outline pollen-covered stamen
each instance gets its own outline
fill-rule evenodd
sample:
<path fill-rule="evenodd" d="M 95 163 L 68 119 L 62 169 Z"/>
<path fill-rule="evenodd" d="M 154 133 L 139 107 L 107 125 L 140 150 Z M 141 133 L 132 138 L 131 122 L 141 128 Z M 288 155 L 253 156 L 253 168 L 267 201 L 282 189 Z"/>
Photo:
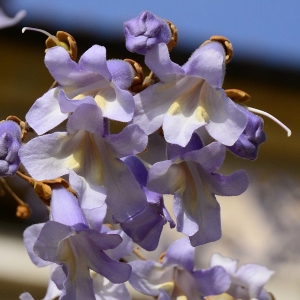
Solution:
<path fill-rule="evenodd" d="M 230 62 L 233 56 L 233 47 L 230 41 L 225 37 L 217 35 L 210 37 L 210 41 L 216 41 L 220 43 L 221 43 L 225 50 L 226 55 L 225 60 L 226 58 L 226 64 Z"/>
<path fill-rule="evenodd" d="M 67 50 L 72 60 L 76 60 L 77 54 L 77 47 L 75 39 L 68 33 L 63 31 L 58 31 L 55 36 L 44 30 L 37 28 L 27 27 L 22 28 L 22 32 L 23 34 L 26 30 L 30 30 L 40 32 L 48 36 L 48 38 L 45 43 L 47 48 L 46 50 L 47 52 L 47 49 L 55 46 L 59 46 Z"/>
<path fill-rule="evenodd" d="M 123 60 L 127 62 L 130 64 L 134 71 L 135 75 L 132 82 L 131 87 L 130 85 L 129 90 L 135 93 L 137 93 L 141 91 L 147 87 L 144 87 L 143 84 L 144 79 L 143 70 L 140 64 L 135 61 L 131 59 L 125 59 Z"/>
<path fill-rule="evenodd" d="M 250 110 L 248 111 L 252 112 L 256 114 L 259 114 L 263 116 L 265 116 L 271 119 L 272 120 L 284 129 L 287 133 L 288 138 L 290 135 L 291 137 L 291 131 L 288 127 L 275 117 L 272 115 L 264 111 L 254 108 L 245 106 L 245 109 Z"/>
<path fill-rule="evenodd" d="M 178 37 L 178 31 L 174 24 L 171 22 L 167 20 L 165 20 L 169 26 L 169 27 L 171 31 L 171 38 L 167 45 L 168 47 L 169 52 L 177 45 Z"/>
<path fill-rule="evenodd" d="M 233 47 L 231 43 L 226 37 L 215 35 L 216 36 L 211 36 L 209 40 L 207 40 L 201 44 L 203 45 L 199 46 L 201 47 L 211 42 L 215 41 L 221 43 L 225 51 L 225 60 L 226 64 L 230 62 L 233 56 Z"/>

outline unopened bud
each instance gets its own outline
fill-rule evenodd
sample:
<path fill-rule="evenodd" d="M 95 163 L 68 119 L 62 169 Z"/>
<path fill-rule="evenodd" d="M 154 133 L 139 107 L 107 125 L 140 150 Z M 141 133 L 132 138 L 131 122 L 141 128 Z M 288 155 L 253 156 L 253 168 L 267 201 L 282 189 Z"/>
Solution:
<path fill-rule="evenodd" d="M 225 92 L 227 96 L 228 97 L 233 101 L 237 103 L 243 103 L 247 102 L 251 100 L 251 96 L 247 93 L 241 90 L 235 89 L 226 89 Z"/>
<path fill-rule="evenodd" d="M 171 29 L 168 23 L 164 20 L 154 15 L 151 12 L 145 11 L 138 16 L 128 21 L 124 22 L 124 30 L 126 42 L 126 48 L 131 52 L 140 54 L 145 55 L 147 51 L 156 45 L 160 43 L 164 43 L 168 44 L 172 37 Z"/>
<path fill-rule="evenodd" d="M 31 210 L 27 204 L 22 204 L 24 205 L 20 205 L 17 207 L 16 216 L 20 218 L 24 219 L 28 218 L 31 214 Z"/>

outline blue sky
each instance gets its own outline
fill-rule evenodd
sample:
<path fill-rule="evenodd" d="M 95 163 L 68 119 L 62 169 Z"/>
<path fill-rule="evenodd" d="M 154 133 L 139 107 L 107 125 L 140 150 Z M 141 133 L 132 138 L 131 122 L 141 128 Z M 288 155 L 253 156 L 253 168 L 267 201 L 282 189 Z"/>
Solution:
<path fill-rule="evenodd" d="M 250 60 L 259 60 L 265 63 L 280 66 L 284 65 L 300 69 L 300 1 L 296 0 L 159 0 L 61 0 L 54 1 L 43 0 L 9 0 L 4 3 L 12 13 L 20 9 L 26 9 L 28 14 L 22 25 L 30 26 L 39 22 L 43 22 L 48 26 L 53 26 L 54 30 L 66 30 L 71 33 L 78 29 L 92 33 L 96 36 L 101 33 L 112 38 L 123 35 L 122 26 L 123 22 L 137 15 L 144 10 L 149 10 L 160 17 L 171 20 L 177 27 L 179 32 L 179 46 L 188 48 L 192 51 L 206 39 L 215 34 L 226 36 L 232 42 L 235 52 L 235 57 L 246 57 Z"/>

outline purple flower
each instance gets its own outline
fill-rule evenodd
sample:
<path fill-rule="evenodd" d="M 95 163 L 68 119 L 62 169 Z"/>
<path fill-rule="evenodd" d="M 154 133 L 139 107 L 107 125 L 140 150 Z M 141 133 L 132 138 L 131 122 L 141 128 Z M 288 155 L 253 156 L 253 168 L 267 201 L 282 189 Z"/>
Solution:
<path fill-rule="evenodd" d="M 91 104 L 86 103 L 79 105 L 69 118 L 67 125 L 68 132 L 58 132 L 38 137 L 30 141 L 21 148 L 20 155 L 22 162 L 30 174 L 37 180 L 51 179 L 70 174 L 70 184 L 75 185 L 77 190 L 81 190 L 80 195 L 81 207 L 85 209 L 92 209 L 102 206 L 105 201 L 115 218 L 121 222 L 131 217 L 143 209 L 147 204 L 145 193 L 135 179 L 129 168 L 120 158 L 136 154 L 144 150 L 147 144 L 147 137 L 137 125 L 130 125 L 126 127 L 119 134 L 106 134 L 103 125 L 102 111 L 94 102 L 93 98 L 89 97 Z"/>
<path fill-rule="evenodd" d="M 238 106 L 240 110 L 244 112 L 248 119 L 246 127 L 243 132 L 235 143 L 231 146 L 227 147 L 231 152 L 240 157 L 252 160 L 256 159 L 258 155 L 258 149 L 260 145 L 266 141 L 266 135 L 263 129 L 263 119 L 258 116 L 239 106 Z"/>
<path fill-rule="evenodd" d="M 12 121 L 4 121 L 0 123 L 0 177 L 11 176 L 15 174 L 19 167 L 20 161 L 18 153 L 21 146 L 21 132 L 20 128 L 18 124 Z"/>
<path fill-rule="evenodd" d="M 22 19 L 26 16 L 26 11 L 24 10 L 19 11 L 15 16 L 11 18 L 6 15 L 2 8 L 0 8 L 0 29 L 8 27 L 13 26 L 19 22 Z"/>
<path fill-rule="evenodd" d="M 84 215 L 80 208 L 77 200 L 73 195 L 63 188 L 59 187 L 55 187 L 52 194 L 51 209 L 51 220 L 44 224 L 34 225 L 26 229 L 24 235 L 26 247 L 33 262 L 40 266 L 50 263 L 61 265 L 64 275 L 58 274 L 52 278 L 56 285 L 63 290 L 59 300 L 72 299 L 88 299 L 95 300 L 93 281 L 90 275 L 90 269 L 109 279 L 112 283 L 121 283 L 126 281 L 130 277 L 131 268 L 129 265 L 112 260 L 103 250 L 114 249 L 121 243 L 122 239 L 119 235 L 113 234 L 103 234 L 93 229 L 89 228 Z M 35 241 L 32 237 L 38 235 Z"/>
<path fill-rule="evenodd" d="M 106 50 L 103 46 L 94 45 L 83 54 L 78 63 L 72 60 L 66 50 L 61 47 L 54 47 L 47 50 L 45 58 L 45 63 L 51 74 L 59 84 L 59 86 L 48 91 L 33 104 L 26 116 L 26 120 L 30 125 L 38 134 L 42 134 L 52 129 L 62 122 L 67 119 L 70 113 L 74 112 L 77 106 L 87 101 L 86 96 L 92 96 L 95 100 L 98 106 L 102 109 L 104 117 L 124 122 L 129 122 L 132 118 L 134 110 L 134 103 L 133 96 L 126 89 L 130 86 L 134 76 L 133 70 L 129 63 L 121 60 L 114 60 L 106 61 Z"/>
<path fill-rule="evenodd" d="M 129 281 L 133 287 L 144 294 L 156 297 L 162 300 L 173 300 L 181 298 L 188 299 L 199 300 L 206 296 L 220 294 L 227 290 L 230 284 L 230 279 L 225 270 L 221 267 L 215 267 L 204 270 L 194 270 L 194 260 L 195 248 L 191 246 L 187 238 L 182 238 L 172 243 L 168 249 L 162 263 L 151 261 L 135 261 L 130 263 L 132 267 L 132 272 Z"/>
<path fill-rule="evenodd" d="M 229 288 L 226 293 L 237 299 L 246 300 L 254 299 L 263 300 L 271 300 L 273 299 L 266 291 L 263 287 L 270 278 L 274 272 L 269 270 L 265 267 L 260 265 L 254 264 L 246 264 L 237 269 L 237 265 L 238 261 L 227 258 L 217 253 L 212 255 L 211 262 L 211 267 L 222 266 L 227 272 L 231 279 L 231 284 Z"/>
<path fill-rule="evenodd" d="M 208 133 L 215 139 L 225 145 L 230 146 L 234 144 L 245 128 L 247 122 L 247 118 L 243 112 L 238 109 L 235 103 L 227 97 L 224 91 L 221 87 L 223 82 L 225 71 L 225 55 L 224 50 L 221 44 L 217 42 L 210 42 L 196 50 L 192 55 L 186 64 L 181 67 L 170 60 L 169 54 L 166 44 L 161 44 L 157 45 L 147 52 L 145 57 L 145 61 L 147 65 L 161 81 L 149 87 L 140 93 L 134 96 L 136 107 L 133 122 L 137 124 L 148 134 L 152 133 L 162 126 L 165 138 L 167 142 L 184 146 L 188 143 L 194 131 L 203 126 L 207 129 Z"/>
<path fill-rule="evenodd" d="M 238 195 L 244 192 L 248 186 L 248 179 L 245 171 L 241 170 L 235 172 L 228 177 L 214 172 L 221 166 L 225 157 L 226 148 L 222 144 L 215 142 L 203 147 L 198 137 L 195 133 L 188 145 L 184 148 L 177 145 L 168 145 L 168 154 L 169 160 L 156 163 L 149 169 L 149 177 L 147 186 L 149 189 L 162 194 L 174 194 L 174 200 L 173 206 L 177 222 L 177 230 L 189 236 L 193 246 L 196 246 L 217 240 L 221 237 L 220 207 L 216 199 L 215 195 L 229 196 Z"/>
<path fill-rule="evenodd" d="M 140 54 L 145 55 L 147 51 L 157 44 L 162 43 L 168 43 L 171 38 L 171 31 L 168 23 L 164 20 L 154 15 L 150 12 L 144 10 L 139 16 L 128 21 L 124 22 L 124 30 L 126 42 L 126 48 L 131 52 Z"/>

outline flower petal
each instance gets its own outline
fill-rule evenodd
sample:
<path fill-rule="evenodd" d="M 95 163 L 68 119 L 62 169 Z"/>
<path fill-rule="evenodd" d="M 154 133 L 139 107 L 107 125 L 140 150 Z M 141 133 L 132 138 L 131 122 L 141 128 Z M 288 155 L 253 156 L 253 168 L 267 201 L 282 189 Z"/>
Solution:
<path fill-rule="evenodd" d="M 50 263 L 42 259 L 38 256 L 36 254 L 33 250 L 33 247 L 45 223 L 40 223 L 42 224 L 36 224 L 29 226 L 31 227 L 26 228 L 23 234 L 24 239 L 24 243 L 30 258 L 34 264 L 38 266 L 39 267 L 43 267 L 49 265 Z"/>
<path fill-rule="evenodd" d="M 26 120 L 33 129 L 40 135 L 52 129 L 58 125 L 66 119 L 67 119 L 68 115 L 61 112 L 58 100 L 57 99 L 60 88 L 58 87 L 52 89 L 47 92 L 41 97 L 35 101 L 35 102 L 29 110 L 26 115 Z"/>
<path fill-rule="evenodd" d="M 125 127 L 120 133 L 116 134 L 110 134 L 105 137 L 106 141 L 110 144 L 115 156 L 120 158 L 131 155 L 137 154 L 141 152 L 145 149 L 147 145 L 148 139 L 147 135 L 141 130 L 139 126 L 134 124 L 132 124 Z"/>
<path fill-rule="evenodd" d="M 241 283 L 249 288 L 249 297 L 252 298 L 258 298 L 258 297 L 262 290 L 264 286 L 273 274 L 274 272 L 270 270 L 263 266 L 254 264 L 245 264 L 247 265 L 243 265 L 237 270 L 236 275 L 236 277 Z"/>
<path fill-rule="evenodd" d="M 78 63 L 78 65 L 82 70 L 100 74 L 104 77 L 109 81 L 111 80 L 111 75 L 108 69 L 106 59 L 106 51 L 105 47 L 97 45 L 94 45 L 86 51 L 81 57 Z"/>
<path fill-rule="evenodd" d="M 129 88 L 132 83 L 134 77 L 134 73 L 133 69 L 129 63 L 123 60 L 116 59 L 112 59 L 107 61 L 107 65 L 110 73 L 112 76 L 112 82 L 117 85 L 120 89 L 125 90 Z"/>
<path fill-rule="evenodd" d="M 167 82 L 174 78 L 174 75 L 176 78 L 176 74 L 181 75 L 179 74 L 184 74 L 184 70 L 177 64 L 171 61 L 169 54 L 169 52 L 166 44 L 162 43 L 153 47 L 152 49 L 148 50 L 145 56 L 145 61 L 146 65 L 150 68 L 161 81 L 166 82 Z"/>
<path fill-rule="evenodd" d="M 237 260 L 233 260 L 230 258 L 224 257 L 220 254 L 216 253 L 212 255 L 210 265 L 212 267 L 217 266 L 221 266 L 226 270 L 229 275 L 234 277 L 237 269 L 237 265 L 238 261 Z"/>
<path fill-rule="evenodd" d="M 194 269 L 194 264 L 195 248 L 191 246 L 189 239 L 186 237 L 177 240 L 171 244 L 167 250 L 163 263 L 164 266 L 171 265 L 178 265 L 190 272 Z"/>
<path fill-rule="evenodd" d="M 203 270 L 194 271 L 193 274 L 197 281 L 199 288 L 204 296 L 214 295 L 218 295 L 224 293 L 229 287 L 231 282 L 230 277 L 227 273 L 223 267 L 217 266 L 209 269 Z"/>
<path fill-rule="evenodd" d="M 207 131 L 212 137 L 226 146 L 230 146 L 234 144 L 245 129 L 247 122 L 247 117 L 242 111 L 237 108 L 236 104 L 233 103 L 231 99 L 228 98 L 223 90 L 216 90 L 211 86 L 209 84 L 205 83 L 202 88 L 203 96 L 203 101 L 205 101 L 205 109 L 209 117 L 209 121 L 206 127 Z"/>
<path fill-rule="evenodd" d="M 223 46 L 218 42 L 211 42 L 198 48 L 192 55 L 187 62 L 187 63 L 182 66 L 182 68 L 188 76 L 194 76 L 205 79 L 209 84 L 215 88 L 221 88 L 223 83 L 225 72 L 225 52 Z"/>
<path fill-rule="evenodd" d="M 91 210 L 102 207 L 105 203 L 106 195 L 106 190 L 104 186 L 100 186 L 89 182 L 83 177 L 78 175 L 72 170 L 71 169 L 69 176 L 69 180 L 70 184 L 77 194 L 78 200 L 82 209 Z M 104 210 L 106 211 L 105 207 Z"/>
<path fill-rule="evenodd" d="M 52 189 L 51 206 L 51 214 L 52 220 L 68 226 L 74 226 L 78 224 L 83 224 L 87 226 L 87 222 L 83 212 L 79 206 L 77 198 L 70 192 L 66 189 L 58 185 Z"/>

